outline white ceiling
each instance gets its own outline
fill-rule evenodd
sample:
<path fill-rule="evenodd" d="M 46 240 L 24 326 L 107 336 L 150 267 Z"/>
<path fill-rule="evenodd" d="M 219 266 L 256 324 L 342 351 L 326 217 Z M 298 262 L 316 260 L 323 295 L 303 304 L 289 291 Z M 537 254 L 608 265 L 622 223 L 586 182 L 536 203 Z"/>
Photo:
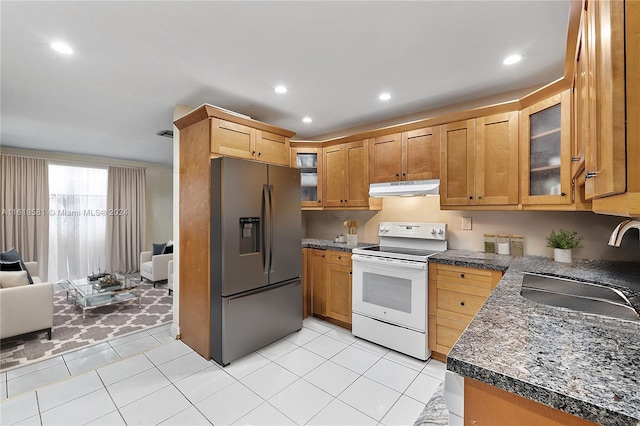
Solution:
<path fill-rule="evenodd" d="M 89 1 L 1 2 L 1 145 L 6 146 L 94 155 L 168 164 L 172 163 L 171 139 L 156 136 L 157 131 L 171 128 L 173 109 L 178 104 L 197 106 L 209 103 L 240 112 L 256 119 L 297 132 L 297 139 L 308 139 L 375 122 L 551 82 L 562 76 L 569 11 L 569 0 L 550 1 L 423 1 L 285 2 Z M 48 47 L 53 40 L 66 40 L 76 52 L 65 57 Z M 501 60 L 512 52 L 525 55 L 521 63 L 508 67 Z M 276 84 L 285 84 L 290 90 L 282 96 L 273 92 Z M 377 96 L 387 90 L 393 97 L 382 103 Z M 314 118 L 312 124 L 301 123 L 304 115 Z"/>

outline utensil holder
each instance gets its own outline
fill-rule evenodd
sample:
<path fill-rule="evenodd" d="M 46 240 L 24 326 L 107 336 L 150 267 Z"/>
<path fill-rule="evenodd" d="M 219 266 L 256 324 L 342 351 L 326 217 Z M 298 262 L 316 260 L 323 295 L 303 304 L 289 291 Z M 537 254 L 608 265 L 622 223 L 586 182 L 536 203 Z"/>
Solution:
<path fill-rule="evenodd" d="M 357 244 L 357 234 L 348 234 L 347 237 L 347 245 L 352 246 L 356 246 Z"/>

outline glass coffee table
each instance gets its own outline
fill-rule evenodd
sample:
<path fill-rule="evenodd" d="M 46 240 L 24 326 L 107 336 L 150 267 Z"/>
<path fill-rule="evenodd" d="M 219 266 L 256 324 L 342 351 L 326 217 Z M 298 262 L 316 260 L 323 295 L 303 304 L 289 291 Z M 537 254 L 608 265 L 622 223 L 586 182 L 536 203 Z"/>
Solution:
<path fill-rule="evenodd" d="M 141 295 L 139 283 L 119 274 L 113 274 L 119 283 L 101 289 L 99 281 L 88 281 L 88 279 L 70 280 L 66 280 L 60 283 L 67 292 L 67 298 L 70 293 L 79 307 L 81 307 L 83 312 L 83 320 L 88 309 L 120 303 L 132 300 L 137 300 L 138 306 L 141 307 Z"/>

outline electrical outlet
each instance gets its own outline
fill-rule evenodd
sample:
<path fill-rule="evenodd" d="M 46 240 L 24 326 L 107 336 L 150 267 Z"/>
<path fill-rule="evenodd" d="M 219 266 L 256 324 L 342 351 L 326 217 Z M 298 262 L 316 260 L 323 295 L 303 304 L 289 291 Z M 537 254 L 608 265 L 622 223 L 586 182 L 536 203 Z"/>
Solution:
<path fill-rule="evenodd" d="M 462 217 L 462 230 L 472 230 L 472 218 L 470 217 Z"/>

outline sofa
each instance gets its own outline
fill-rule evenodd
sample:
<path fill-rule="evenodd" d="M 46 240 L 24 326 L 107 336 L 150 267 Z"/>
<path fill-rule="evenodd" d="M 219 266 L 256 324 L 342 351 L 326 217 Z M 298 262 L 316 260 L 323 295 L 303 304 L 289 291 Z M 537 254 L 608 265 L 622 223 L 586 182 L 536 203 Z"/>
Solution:
<path fill-rule="evenodd" d="M 46 331 L 49 341 L 52 336 L 54 306 L 53 301 L 53 283 L 41 282 L 37 262 L 24 262 L 25 266 L 31 275 L 34 284 L 28 284 L 8 287 L 4 287 L 0 277 L 0 340 L 28 333 Z"/>
<path fill-rule="evenodd" d="M 154 288 L 157 282 L 169 279 L 168 278 L 168 265 L 169 261 L 173 260 L 173 254 L 163 254 L 153 255 L 153 251 L 145 251 L 140 253 L 140 273 L 141 277 L 153 282 Z"/>
<path fill-rule="evenodd" d="M 174 263 L 173 259 L 168 262 L 168 280 L 167 278 L 168 286 L 168 295 L 172 295 L 173 291 L 174 279 L 174 272 L 173 267 Z"/>

